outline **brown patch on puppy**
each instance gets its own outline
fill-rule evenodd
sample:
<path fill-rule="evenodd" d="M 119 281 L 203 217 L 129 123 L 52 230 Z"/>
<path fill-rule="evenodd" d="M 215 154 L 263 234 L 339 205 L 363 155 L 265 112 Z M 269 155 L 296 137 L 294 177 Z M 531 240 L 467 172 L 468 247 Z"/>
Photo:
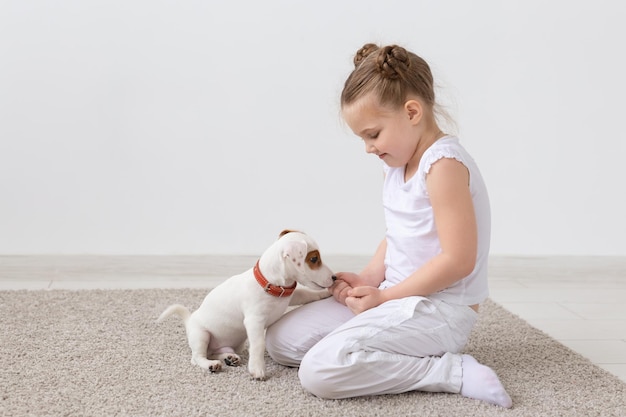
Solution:
<path fill-rule="evenodd" d="M 288 229 L 284 229 L 286 230 L 281 231 L 279 235 L 279 238 L 289 233 L 295 232 L 299 232 L 297 231 Z"/>
<path fill-rule="evenodd" d="M 308 265 L 310 269 L 315 270 L 321 268 L 322 264 L 320 253 L 318 250 L 314 250 L 310 252 L 309 252 L 306 257 L 306 262 Z"/>

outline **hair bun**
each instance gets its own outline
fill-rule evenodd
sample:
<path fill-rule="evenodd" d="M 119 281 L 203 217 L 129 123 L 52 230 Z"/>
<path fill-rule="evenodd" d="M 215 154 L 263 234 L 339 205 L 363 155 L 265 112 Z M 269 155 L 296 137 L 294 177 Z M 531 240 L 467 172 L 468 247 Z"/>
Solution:
<path fill-rule="evenodd" d="M 410 58 L 406 49 L 396 45 L 389 46 L 385 46 L 379 50 L 377 58 L 377 62 L 380 73 L 386 78 L 391 79 L 396 79 L 401 78 L 402 74 L 405 74 L 410 65 Z"/>
<path fill-rule="evenodd" d="M 353 60 L 356 69 L 356 67 L 358 67 L 361 62 L 368 56 L 379 49 L 377 45 L 372 43 L 368 43 L 361 47 L 356 53 Z"/>

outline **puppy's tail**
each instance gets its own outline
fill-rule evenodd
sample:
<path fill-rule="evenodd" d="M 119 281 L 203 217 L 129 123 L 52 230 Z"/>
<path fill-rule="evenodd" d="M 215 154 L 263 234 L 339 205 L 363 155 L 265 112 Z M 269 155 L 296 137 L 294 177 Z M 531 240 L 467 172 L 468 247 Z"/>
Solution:
<path fill-rule="evenodd" d="M 186 307 L 179 304 L 175 304 L 170 306 L 161 314 L 157 320 L 157 324 L 161 322 L 172 314 L 176 314 L 178 316 L 183 319 L 184 323 L 186 324 L 191 314 L 189 310 Z"/>

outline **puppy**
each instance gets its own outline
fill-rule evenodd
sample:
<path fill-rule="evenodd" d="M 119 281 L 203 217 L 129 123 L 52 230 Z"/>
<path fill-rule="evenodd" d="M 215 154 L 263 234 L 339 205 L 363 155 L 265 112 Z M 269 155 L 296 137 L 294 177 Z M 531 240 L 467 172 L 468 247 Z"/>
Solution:
<path fill-rule="evenodd" d="M 336 278 L 331 271 L 322 261 L 318 246 L 314 240 L 304 233 L 286 230 L 280 233 L 279 237 L 262 255 L 254 267 L 242 273 L 231 277 L 210 291 L 198 309 L 191 314 L 187 308 L 178 304 L 169 306 L 156 321 L 160 322 L 174 313 L 183 319 L 190 348 L 192 352 L 191 362 L 211 372 L 220 371 L 223 361 L 230 366 L 239 366 L 241 361 L 238 354 L 247 338 L 249 342 L 249 356 L 248 371 L 254 379 L 265 379 L 265 329 L 281 317 L 289 305 L 298 305 L 328 297 L 331 293 L 327 290 Z M 310 289 L 296 287 L 299 282 Z"/>

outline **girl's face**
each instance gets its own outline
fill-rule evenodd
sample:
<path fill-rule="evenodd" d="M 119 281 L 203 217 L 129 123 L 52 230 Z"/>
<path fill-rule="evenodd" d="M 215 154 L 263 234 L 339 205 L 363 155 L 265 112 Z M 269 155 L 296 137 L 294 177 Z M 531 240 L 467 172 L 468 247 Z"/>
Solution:
<path fill-rule="evenodd" d="M 415 129 L 420 118 L 410 110 L 406 105 L 396 109 L 381 106 L 376 99 L 369 96 L 364 96 L 355 102 L 344 106 L 342 112 L 344 119 L 354 133 L 363 139 L 366 152 L 376 155 L 391 167 L 405 167 L 416 153 L 419 136 L 419 132 Z"/>

